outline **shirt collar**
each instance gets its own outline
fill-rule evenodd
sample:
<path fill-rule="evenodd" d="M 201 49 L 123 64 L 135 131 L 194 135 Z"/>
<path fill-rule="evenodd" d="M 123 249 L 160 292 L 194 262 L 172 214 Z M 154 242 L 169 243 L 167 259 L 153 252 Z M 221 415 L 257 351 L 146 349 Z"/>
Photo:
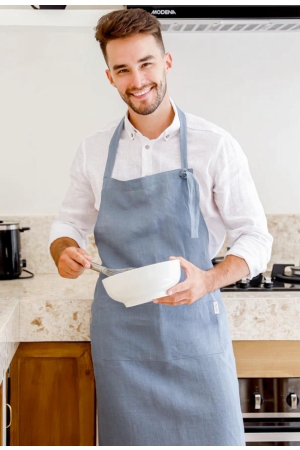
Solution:
<path fill-rule="evenodd" d="M 173 108 L 175 115 L 173 121 L 169 127 L 164 130 L 164 131 L 156 140 L 165 139 L 163 140 L 168 141 L 170 138 L 178 133 L 180 129 L 180 122 L 176 106 L 172 99 L 170 99 L 171 104 Z M 134 140 L 138 135 L 142 136 L 140 132 L 136 129 L 135 129 L 131 123 L 128 118 L 128 111 L 125 116 L 124 128 L 131 140 Z M 145 139 L 144 135 L 143 138 Z"/>

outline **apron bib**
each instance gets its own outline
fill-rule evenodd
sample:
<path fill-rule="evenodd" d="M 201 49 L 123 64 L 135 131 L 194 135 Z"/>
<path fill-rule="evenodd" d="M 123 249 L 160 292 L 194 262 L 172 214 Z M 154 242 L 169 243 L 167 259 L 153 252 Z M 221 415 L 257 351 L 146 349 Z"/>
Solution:
<path fill-rule="evenodd" d="M 100 445 L 244 445 L 243 428 L 234 358 L 226 313 L 219 290 L 205 296 L 191 305 L 172 307 L 149 303 L 128 308 L 108 296 L 102 283 L 102 273 L 97 282 L 92 310 L 91 337 L 97 392 Z M 168 260 L 170 255 L 181 256 L 203 270 L 212 268 L 208 250 L 208 231 L 199 207 L 199 185 L 187 163 L 186 116 L 178 109 L 180 125 L 181 168 L 127 181 L 116 180 L 111 177 L 117 152 L 119 140 L 124 126 L 124 118 L 120 123 L 111 139 L 103 183 L 100 208 L 94 231 L 96 244 L 104 266 L 113 268 L 138 267 Z M 186 278 L 182 270 L 181 282 Z"/>

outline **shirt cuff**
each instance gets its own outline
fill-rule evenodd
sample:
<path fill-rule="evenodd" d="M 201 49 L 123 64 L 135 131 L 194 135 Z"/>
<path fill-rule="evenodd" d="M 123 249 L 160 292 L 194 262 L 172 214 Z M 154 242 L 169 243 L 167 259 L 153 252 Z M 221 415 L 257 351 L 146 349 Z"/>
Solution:
<path fill-rule="evenodd" d="M 268 234 L 268 242 L 263 245 L 259 244 L 249 237 L 247 237 L 247 242 L 240 242 L 236 241 L 232 246 L 225 256 L 229 255 L 233 255 L 244 259 L 247 264 L 249 268 L 249 273 L 246 278 L 251 279 L 261 273 L 264 273 L 267 269 L 267 265 L 271 257 L 272 244 L 273 240 L 272 236 Z"/>

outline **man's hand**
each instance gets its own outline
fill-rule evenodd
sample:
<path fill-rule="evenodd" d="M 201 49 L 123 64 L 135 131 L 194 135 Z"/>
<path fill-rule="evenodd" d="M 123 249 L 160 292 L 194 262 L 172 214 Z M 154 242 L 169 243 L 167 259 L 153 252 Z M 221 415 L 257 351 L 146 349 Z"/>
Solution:
<path fill-rule="evenodd" d="M 168 296 L 152 300 L 155 303 L 172 306 L 189 305 L 200 299 L 206 294 L 233 283 L 246 276 L 249 275 L 249 268 L 245 260 L 239 257 L 232 255 L 228 255 L 224 260 L 211 269 L 204 271 L 200 269 L 182 257 L 171 257 L 168 259 L 179 259 L 181 267 L 183 268 L 187 279 L 167 291 Z"/>
<path fill-rule="evenodd" d="M 171 306 L 189 305 L 196 301 L 205 295 L 210 291 L 210 284 L 209 286 L 210 277 L 207 276 L 208 271 L 204 271 L 198 268 L 193 264 L 181 257 L 170 257 L 169 260 L 175 259 L 179 259 L 181 267 L 183 268 L 186 275 L 186 280 L 178 284 L 172 288 L 168 290 L 168 296 L 160 298 L 153 300 L 154 303 L 158 303 Z"/>
<path fill-rule="evenodd" d="M 59 274 L 65 278 L 70 278 L 74 279 L 77 278 L 84 272 L 85 268 L 90 268 L 90 262 L 92 259 L 85 250 L 79 248 L 77 242 L 70 238 L 63 237 L 57 239 L 51 244 L 50 251 L 53 259 L 58 269 Z"/>
<path fill-rule="evenodd" d="M 80 248 L 72 247 L 67 247 L 61 254 L 57 265 L 59 274 L 63 277 L 68 278 L 76 279 L 84 272 L 85 268 L 90 268 L 90 262 L 92 258 L 88 255 L 86 251 Z"/>

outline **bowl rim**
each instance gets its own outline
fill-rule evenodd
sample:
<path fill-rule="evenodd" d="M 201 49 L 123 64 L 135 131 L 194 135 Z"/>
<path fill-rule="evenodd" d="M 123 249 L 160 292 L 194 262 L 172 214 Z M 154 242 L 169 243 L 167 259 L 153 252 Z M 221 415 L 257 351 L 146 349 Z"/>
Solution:
<path fill-rule="evenodd" d="M 162 265 L 163 264 L 168 263 L 172 263 L 177 262 L 178 265 L 178 262 L 180 267 L 180 260 L 178 259 L 174 259 L 176 260 L 170 260 L 164 261 L 157 263 L 152 264 L 140 267 L 127 271 L 111 276 L 106 278 L 101 281 L 104 282 L 105 282 L 109 280 L 115 280 L 117 276 L 118 277 L 125 276 L 130 273 L 136 273 L 136 271 L 137 271 L 148 268 L 152 266 Z"/>

